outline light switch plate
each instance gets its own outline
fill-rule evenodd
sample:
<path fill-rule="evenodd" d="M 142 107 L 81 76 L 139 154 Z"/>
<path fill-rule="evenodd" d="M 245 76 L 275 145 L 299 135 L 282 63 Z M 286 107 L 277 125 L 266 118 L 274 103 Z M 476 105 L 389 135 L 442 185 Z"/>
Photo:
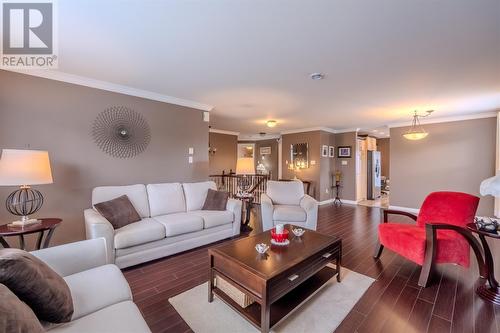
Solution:
<path fill-rule="evenodd" d="M 192 147 L 191 146 L 188 150 L 189 155 L 193 155 L 194 153 L 194 148 Z"/>
<path fill-rule="evenodd" d="M 316 161 L 315 160 L 311 160 L 310 163 L 312 166 L 315 165 L 316 165 Z"/>
<path fill-rule="evenodd" d="M 192 164 L 193 162 L 193 156 L 189 156 L 188 160 L 189 164 Z"/>
<path fill-rule="evenodd" d="M 348 161 L 344 160 L 343 161 L 342 159 L 341 164 L 345 166 L 346 165 L 348 165 Z"/>

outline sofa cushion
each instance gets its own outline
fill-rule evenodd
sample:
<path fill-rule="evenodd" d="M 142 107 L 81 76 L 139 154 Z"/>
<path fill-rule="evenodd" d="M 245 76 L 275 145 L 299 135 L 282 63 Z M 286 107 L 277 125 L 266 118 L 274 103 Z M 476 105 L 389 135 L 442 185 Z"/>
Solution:
<path fill-rule="evenodd" d="M 157 216 L 154 219 L 160 223 L 165 227 L 166 236 L 170 237 L 192 232 L 203 230 L 204 223 L 202 218 L 190 212 L 188 213 L 179 213 Z"/>
<path fill-rule="evenodd" d="M 302 181 L 268 181 L 266 193 L 271 199 L 275 205 L 299 205 L 301 200 L 304 195 L 304 187 Z"/>
<path fill-rule="evenodd" d="M 69 323 L 57 326 L 48 331 L 52 333 L 70 333 L 93 332 L 109 332 L 132 333 L 146 333 L 151 332 L 149 328 L 136 305 L 131 301 L 125 301 L 110 306 L 103 309 L 80 318 Z"/>
<path fill-rule="evenodd" d="M 0 284 L 0 332 L 5 333 L 13 332 L 20 333 L 41 333 L 45 332 L 38 319 L 30 307 L 23 302 L 11 291 L 4 285 Z"/>
<path fill-rule="evenodd" d="M 204 229 L 210 228 L 221 225 L 226 224 L 232 223 L 234 219 L 234 214 L 230 211 L 214 211 L 200 210 L 195 211 L 190 212 L 202 218 L 203 218 L 204 224 Z"/>
<path fill-rule="evenodd" d="M 165 238 L 165 229 L 163 225 L 155 220 L 151 218 L 146 218 L 138 222 L 133 223 L 119 229 L 115 230 L 114 240 L 114 244 L 116 249 L 120 249 L 129 247 Z"/>
<path fill-rule="evenodd" d="M 209 189 L 207 193 L 206 199 L 202 208 L 202 210 L 213 210 L 222 211 L 226 210 L 227 203 L 229 198 L 229 193 L 225 191 L 219 191 L 211 189 Z"/>
<path fill-rule="evenodd" d="M 145 185 L 141 184 L 136 185 L 120 186 L 103 186 L 94 188 L 92 194 L 92 205 L 113 199 L 123 195 L 127 195 L 129 199 L 139 214 L 143 218 L 150 216 L 148 199 Z"/>
<path fill-rule="evenodd" d="M 67 276 L 64 279 L 70 288 L 73 301 L 74 309 L 72 320 L 74 320 L 109 306 L 123 301 L 132 300 L 132 296 L 129 285 L 120 270 L 116 265 L 108 264 Z"/>
<path fill-rule="evenodd" d="M 294 205 L 274 205 L 273 219 L 274 221 L 291 222 L 302 222 L 306 221 L 307 216 L 305 211 L 302 207 Z"/>
<path fill-rule="evenodd" d="M 184 195 L 185 193 L 186 207 L 187 211 L 201 210 L 207 197 L 208 189 L 218 190 L 217 189 L 215 182 L 211 181 L 206 182 L 188 183 L 183 183 Z"/>
<path fill-rule="evenodd" d="M 95 204 L 94 207 L 103 217 L 111 223 L 114 229 L 117 229 L 132 223 L 137 222 L 141 220 L 141 218 L 132 204 L 126 194 L 119 197 L 108 201 Z"/>
<path fill-rule="evenodd" d="M 11 248 L 0 250 L 0 282 L 12 291 L 18 298 L 29 306 L 40 320 L 57 323 L 70 321 L 73 313 L 73 305 L 70 290 L 63 278 L 54 271 L 46 264 L 33 255 L 25 251 Z"/>
<path fill-rule="evenodd" d="M 168 214 L 186 211 L 184 195 L 181 183 L 165 183 L 161 184 L 147 184 L 147 190 L 151 217 Z"/>

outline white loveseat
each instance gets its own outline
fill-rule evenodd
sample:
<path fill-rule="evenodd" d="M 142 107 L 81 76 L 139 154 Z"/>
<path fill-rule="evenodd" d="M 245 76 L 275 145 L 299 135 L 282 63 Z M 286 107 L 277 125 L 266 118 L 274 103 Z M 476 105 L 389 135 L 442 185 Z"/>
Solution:
<path fill-rule="evenodd" d="M 267 181 L 267 187 L 266 194 L 262 194 L 261 199 L 261 210 L 263 229 L 265 231 L 271 229 L 277 224 L 291 224 L 316 231 L 317 223 L 318 203 L 315 199 L 304 193 L 304 184 L 299 180 L 295 181 Z"/>
<path fill-rule="evenodd" d="M 151 332 L 137 307 L 133 302 L 130 288 L 125 278 L 118 267 L 112 264 L 107 264 L 107 250 L 105 238 L 97 238 L 53 247 L 32 252 L 31 253 L 46 263 L 57 273 L 63 277 L 69 287 L 72 296 L 74 311 L 71 322 L 61 324 L 51 324 L 43 323 L 45 329 L 52 333 L 108 332 L 125 333 L 130 332 L 136 333 Z"/>
<path fill-rule="evenodd" d="M 142 219 L 142 220 L 114 230 L 110 222 L 106 219 L 93 208 L 85 210 L 84 214 L 85 218 L 86 234 L 88 239 L 105 237 L 108 248 L 108 262 L 113 263 L 122 268 L 153 260 L 234 236 L 239 235 L 241 222 L 241 200 L 228 199 L 226 211 L 212 211 L 202 210 L 209 189 L 216 189 L 216 184 L 211 181 L 194 183 L 173 183 L 121 186 L 106 186 L 94 188 L 92 195 L 92 205 L 116 198 L 126 194 Z"/>

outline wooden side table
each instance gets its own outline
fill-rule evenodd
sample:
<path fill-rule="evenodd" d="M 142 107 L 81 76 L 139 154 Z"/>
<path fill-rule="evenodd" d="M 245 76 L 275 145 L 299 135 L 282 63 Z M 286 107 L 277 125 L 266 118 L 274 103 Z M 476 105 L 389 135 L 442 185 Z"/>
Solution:
<path fill-rule="evenodd" d="M 25 250 L 25 241 L 24 236 L 30 234 L 39 233 L 36 245 L 36 249 L 47 248 L 49 245 L 52 236 L 56 228 L 62 221 L 62 219 L 56 218 L 41 218 L 39 223 L 33 224 L 26 226 L 22 227 L 18 226 L 9 226 L 6 224 L 0 226 L 0 244 L 5 248 L 10 248 L 10 246 L 4 238 L 5 237 L 14 236 L 18 236 L 20 241 L 20 245 L 21 249 Z M 48 232 L 44 240 L 44 235 L 45 231 L 49 231 Z"/>
<path fill-rule="evenodd" d="M 495 278 L 493 257 L 489 246 L 485 238 L 488 237 L 496 239 L 500 239 L 500 233 L 491 233 L 478 229 L 476 223 L 471 223 L 467 224 L 468 230 L 475 233 L 479 236 L 484 252 L 487 278 L 489 286 L 485 284 L 480 285 L 475 292 L 481 297 L 497 305 L 500 305 L 500 288 L 499 283 Z"/>

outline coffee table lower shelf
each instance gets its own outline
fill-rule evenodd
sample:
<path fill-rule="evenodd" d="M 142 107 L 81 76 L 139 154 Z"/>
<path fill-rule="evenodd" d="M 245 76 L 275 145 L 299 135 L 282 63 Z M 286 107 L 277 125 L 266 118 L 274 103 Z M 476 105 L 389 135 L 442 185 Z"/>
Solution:
<path fill-rule="evenodd" d="M 310 277 L 284 296 L 272 304 L 270 308 L 270 329 L 282 319 L 290 313 L 323 286 L 332 278 L 337 274 L 336 270 L 329 267 L 324 267 L 314 275 Z M 216 296 L 236 311 L 242 315 L 259 330 L 261 326 L 261 306 L 256 302 L 245 308 L 242 307 L 222 291 L 214 287 L 213 292 Z"/>

